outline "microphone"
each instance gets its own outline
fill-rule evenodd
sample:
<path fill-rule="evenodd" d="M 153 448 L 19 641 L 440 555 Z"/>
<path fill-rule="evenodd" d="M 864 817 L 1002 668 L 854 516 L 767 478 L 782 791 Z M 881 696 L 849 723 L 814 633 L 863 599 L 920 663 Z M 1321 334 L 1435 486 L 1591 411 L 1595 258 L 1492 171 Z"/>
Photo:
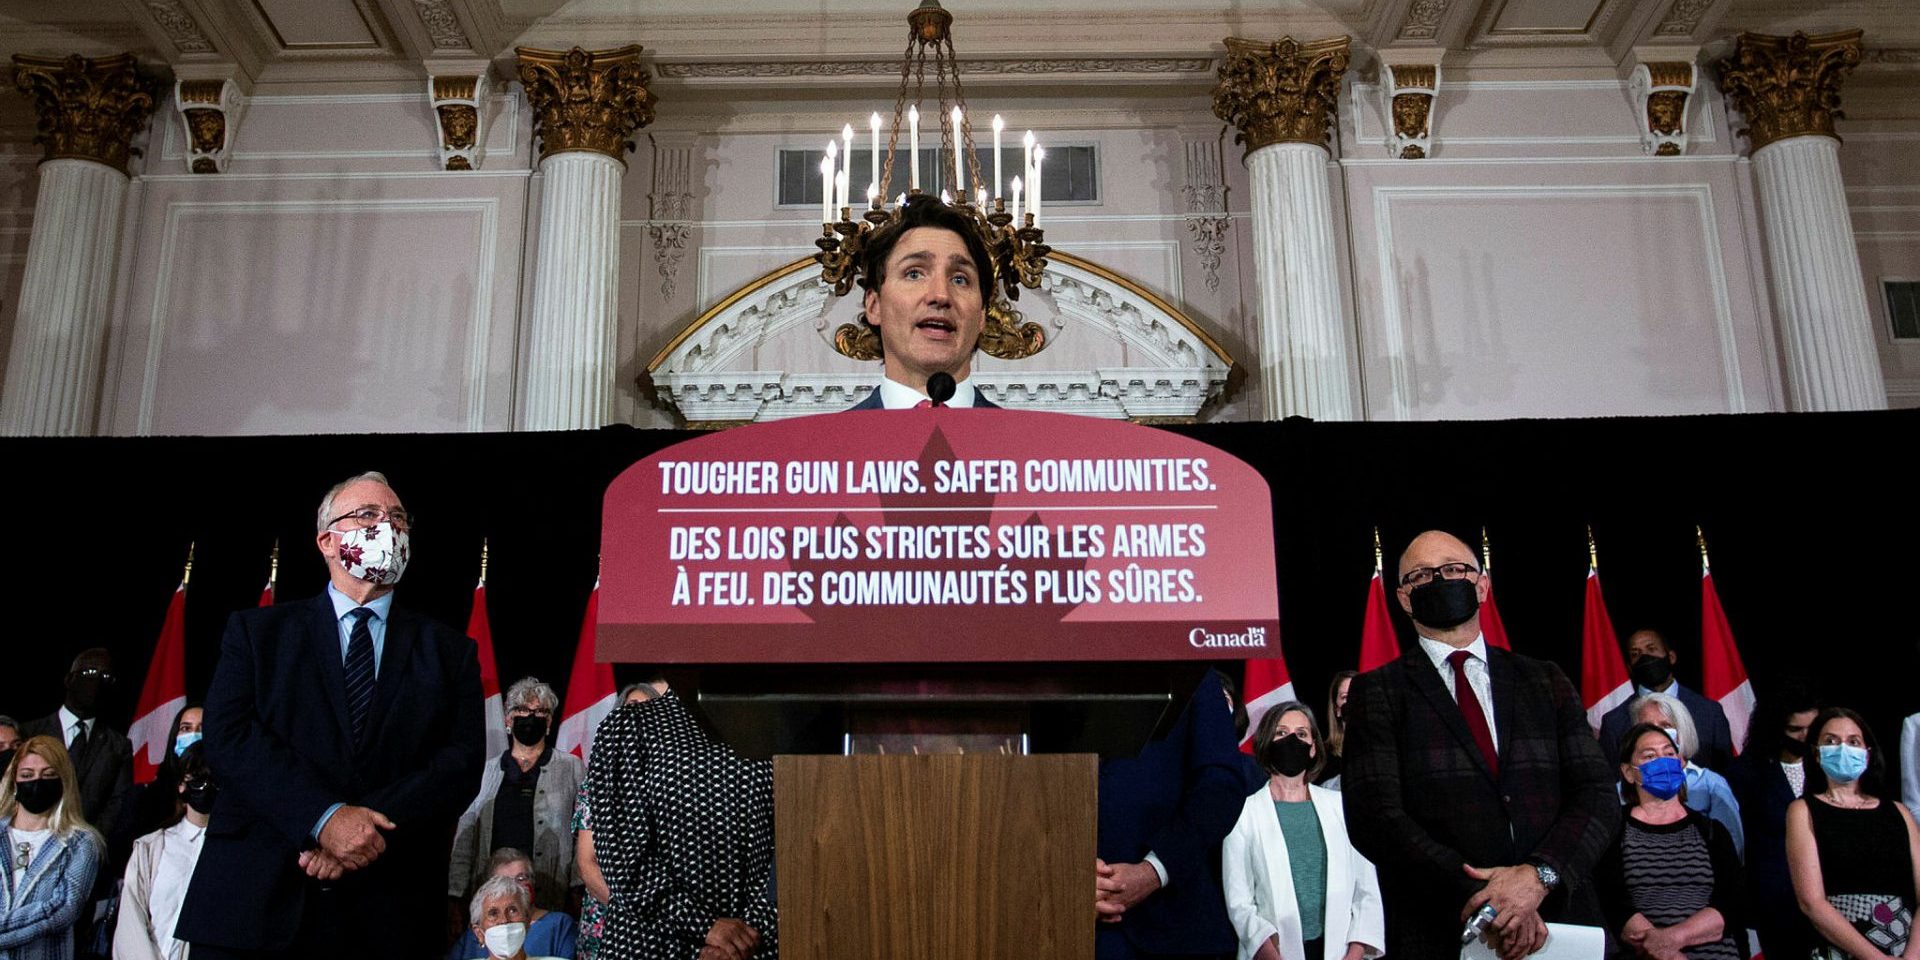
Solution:
<path fill-rule="evenodd" d="M 943 406 L 955 394 L 956 386 L 954 378 L 946 372 L 936 372 L 928 378 L 927 385 L 928 396 L 934 406 Z"/>

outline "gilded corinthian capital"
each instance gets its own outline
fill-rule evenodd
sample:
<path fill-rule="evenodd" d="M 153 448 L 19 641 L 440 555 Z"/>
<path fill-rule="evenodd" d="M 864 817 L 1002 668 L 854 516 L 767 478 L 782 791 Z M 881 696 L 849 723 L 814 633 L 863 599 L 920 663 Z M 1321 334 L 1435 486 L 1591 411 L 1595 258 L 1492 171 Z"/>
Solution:
<path fill-rule="evenodd" d="M 1731 101 L 1750 123 L 1745 132 L 1754 151 L 1779 140 L 1808 135 L 1835 137 L 1834 119 L 1845 116 L 1839 108 L 1841 81 L 1860 62 L 1862 30 L 1855 30 L 1809 37 L 1802 31 L 1788 37 L 1743 33 L 1738 38 L 1733 56 L 1719 63 L 1720 83 Z"/>
<path fill-rule="evenodd" d="M 655 96 L 646 88 L 652 77 L 639 63 L 639 44 L 608 51 L 585 51 L 577 46 L 565 52 L 518 47 L 519 76 L 526 89 L 535 120 L 541 159 L 566 151 L 596 151 L 624 162 L 624 154 L 633 150 L 632 132 L 654 121 Z"/>
<path fill-rule="evenodd" d="M 1333 128 L 1341 76 L 1348 66 L 1350 38 L 1343 36 L 1301 44 L 1289 36 L 1272 42 L 1226 37 L 1227 57 L 1219 71 L 1219 81 L 1213 92 L 1213 113 L 1237 128 L 1236 142 L 1244 142 L 1249 152 L 1278 142 L 1326 143 Z"/>
<path fill-rule="evenodd" d="M 14 55 L 14 81 L 18 89 L 34 99 L 38 120 L 34 142 L 45 145 L 45 160 L 68 158 L 92 160 L 127 174 L 129 157 L 138 152 L 131 142 L 153 111 L 155 83 L 137 73 L 131 53 L 91 60 L 77 55 L 61 58 Z"/>

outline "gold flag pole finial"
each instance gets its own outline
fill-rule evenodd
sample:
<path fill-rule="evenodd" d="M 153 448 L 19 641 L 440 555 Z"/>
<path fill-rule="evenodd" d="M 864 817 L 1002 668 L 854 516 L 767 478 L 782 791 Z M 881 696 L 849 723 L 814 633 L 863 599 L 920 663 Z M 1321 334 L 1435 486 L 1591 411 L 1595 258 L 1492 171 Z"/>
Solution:
<path fill-rule="evenodd" d="M 196 543 L 190 541 L 189 551 L 183 572 L 181 583 L 184 586 L 189 583 L 193 564 Z"/>
<path fill-rule="evenodd" d="M 273 544 L 270 556 L 270 571 L 268 587 L 272 589 L 277 586 L 277 578 L 280 559 L 280 545 L 277 537 Z"/>
<path fill-rule="evenodd" d="M 1375 564 L 1375 574 L 1380 576 L 1383 572 L 1383 566 L 1381 545 L 1377 526 L 1373 528 L 1373 549 Z"/>
<path fill-rule="evenodd" d="M 1483 524 L 1481 534 L 1482 532 L 1482 565 L 1481 570 L 1482 574 L 1487 574 L 1491 572 L 1490 551 L 1490 543 L 1486 528 Z"/>
<path fill-rule="evenodd" d="M 1700 526 L 1696 523 L 1696 540 L 1700 554 L 1703 576 L 1710 571 L 1709 556 L 1707 546 L 1704 539 L 1704 535 Z"/>
<path fill-rule="evenodd" d="M 1590 523 L 1586 528 L 1589 551 L 1590 563 L 1590 570 L 1597 573 L 1597 552 Z"/>
<path fill-rule="evenodd" d="M 489 555 L 489 542 L 487 538 L 483 537 L 482 549 L 481 568 L 479 580 L 482 586 L 486 583 L 488 577 Z"/>

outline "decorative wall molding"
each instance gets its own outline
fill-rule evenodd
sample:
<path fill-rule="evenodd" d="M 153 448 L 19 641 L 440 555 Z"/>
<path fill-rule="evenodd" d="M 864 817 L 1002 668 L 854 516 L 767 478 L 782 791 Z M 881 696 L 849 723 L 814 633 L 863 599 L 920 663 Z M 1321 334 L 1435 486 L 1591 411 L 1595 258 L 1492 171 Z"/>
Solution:
<path fill-rule="evenodd" d="M 433 108 L 439 157 L 443 169 L 451 171 L 469 171 L 479 168 L 484 144 L 483 118 L 479 107 L 486 99 L 487 75 L 482 74 L 462 76 L 430 76 L 427 85 Z"/>
<path fill-rule="evenodd" d="M 1861 29 L 1814 36 L 1799 32 L 1784 37 L 1749 33 L 1739 34 L 1733 55 L 1719 64 L 1720 82 L 1733 106 L 1744 115 L 1749 125 L 1744 131 L 1753 152 L 1779 140 L 1808 135 L 1835 137 L 1834 120 L 1845 117 L 1840 108 L 1840 86 L 1862 57 Z"/>
<path fill-rule="evenodd" d="M 1643 148 L 1650 155 L 1663 157 L 1680 156 L 1686 152 L 1688 116 L 1698 72 L 1691 62 L 1664 61 L 1638 64 L 1634 69 L 1629 80 L 1629 92 L 1640 128 Z"/>
<path fill-rule="evenodd" d="M 540 161 L 560 152 L 581 151 L 599 153 L 625 163 L 625 155 L 636 147 L 630 136 L 655 118 L 655 98 L 647 87 L 651 76 L 640 64 L 641 45 L 634 44 L 614 50 L 587 51 L 579 47 L 564 51 L 517 47 L 518 72 L 534 114 Z"/>
<path fill-rule="evenodd" d="M 1500 93 L 1568 93 L 1605 91 L 1632 99 L 1631 82 L 1613 81 L 1442 81 L 1438 83 L 1437 94 Z M 1571 135 L 1507 136 L 1465 136 L 1450 134 L 1446 142 L 1453 146 L 1581 146 L 1642 143 L 1640 133 L 1625 132 L 1616 134 L 1598 133 Z M 1375 127 L 1374 105 L 1391 102 L 1384 76 L 1382 82 L 1354 81 L 1347 115 L 1351 122 L 1350 136 L 1357 143 L 1377 142 L 1392 135 L 1392 131 Z M 1686 124 L 1688 143 L 1712 144 L 1720 142 L 1715 129 L 1723 115 L 1712 98 L 1689 97 Z M 1470 162 L 1523 163 L 1580 160 L 1606 163 L 1619 157 L 1452 157 L 1440 160 L 1429 155 L 1425 163 L 1465 163 Z M 1349 154 L 1339 159 L 1342 164 L 1385 162 Z M 1637 154 L 1626 159 L 1639 160 L 1643 157 Z"/>
<path fill-rule="evenodd" d="M 1263 147 L 1282 142 L 1301 142 L 1325 146 L 1334 127 L 1341 79 L 1349 63 L 1350 37 L 1343 36 L 1301 43 L 1289 36 L 1270 41 L 1226 37 L 1227 59 L 1221 66 L 1212 99 L 1214 115 L 1237 128 L 1236 143 L 1245 143 L 1249 154 Z"/>
<path fill-rule="evenodd" d="M 649 194 L 650 216 L 647 226 L 649 238 L 653 244 L 655 265 L 661 278 L 660 290 L 662 298 L 671 299 L 675 291 L 678 272 L 693 233 L 691 218 L 695 142 L 690 138 L 656 136 L 652 190 Z"/>
<path fill-rule="evenodd" d="M 1451 0 L 1413 0 L 1396 35 L 1396 40 L 1436 40 L 1441 25 L 1451 5 Z"/>
<path fill-rule="evenodd" d="M 1182 189 L 1187 208 L 1186 225 L 1193 243 L 1193 251 L 1202 266 L 1204 280 L 1209 291 L 1217 291 L 1220 283 L 1219 270 L 1226 250 L 1226 236 L 1230 226 L 1226 203 L 1226 187 L 1220 155 L 1218 134 L 1188 137 L 1184 141 L 1184 181 Z"/>
<path fill-rule="evenodd" d="M 236 84 L 231 80 L 182 80 L 175 83 L 175 104 L 186 146 L 186 161 L 188 172 L 194 174 L 212 174 L 225 172 L 229 149 L 235 135 L 243 102 Z"/>
<path fill-rule="evenodd" d="M 431 112 L 434 102 L 430 79 L 427 94 L 273 95 L 254 96 L 241 101 L 245 114 L 258 118 L 268 111 L 285 106 L 392 104 L 413 113 L 424 106 Z M 414 149 L 394 150 L 355 149 L 335 150 L 249 150 L 242 147 L 229 150 L 230 159 L 245 161 L 320 161 L 401 159 L 430 160 L 440 153 L 423 146 Z M 518 121 L 522 100 L 515 95 L 494 93 L 485 99 L 487 106 L 499 108 L 497 123 L 485 123 L 484 111 L 480 119 L 489 135 L 495 137 L 495 145 L 519 143 Z M 339 172 L 276 171 L 272 172 L 222 174 L 227 179 L 337 179 L 344 175 Z M 168 125 L 160 147 L 160 159 L 173 160 L 187 155 L 176 125 Z M 356 170 L 350 175 L 355 178 L 410 178 L 437 174 L 403 170 Z M 490 174 L 527 176 L 531 170 L 486 171 Z M 146 174 L 144 179 L 169 176 L 164 174 Z M 476 144 L 486 143 L 476 129 Z M 445 169 L 443 159 L 437 169 Z M 476 146 L 476 157 L 483 150 Z"/>
<path fill-rule="evenodd" d="M 1703 19 L 1718 0 L 1675 0 L 1667 14 L 1654 29 L 1654 36 L 1660 38 L 1691 38 Z"/>
<path fill-rule="evenodd" d="M 1739 348 L 1711 184 L 1705 183 L 1665 185 L 1578 185 L 1539 187 L 1475 186 L 1443 187 L 1374 187 L 1373 210 L 1380 298 L 1391 393 L 1388 403 L 1394 420 L 1411 420 L 1413 388 L 1408 364 L 1411 350 L 1403 317 L 1392 224 L 1393 204 L 1398 201 L 1432 199 L 1453 200 L 1470 198 L 1476 201 L 1599 197 L 1617 199 L 1684 197 L 1697 203 L 1703 255 L 1712 284 L 1715 324 L 1728 412 L 1741 413 L 1748 410 L 1739 356 Z M 1378 419 L 1377 397 L 1368 396 L 1369 419 Z"/>
<path fill-rule="evenodd" d="M 153 20 L 160 28 L 178 52 L 185 54 L 217 54 L 216 48 L 180 0 L 146 0 L 145 6 Z"/>
<path fill-rule="evenodd" d="M 137 71 L 133 54 L 127 53 L 92 60 L 76 55 L 60 58 L 14 55 L 12 76 L 17 89 L 32 98 L 37 116 L 37 133 L 32 141 L 45 147 L 44 160 L 75 159 L 94 161 L 127 175 L 130 157 L 141 152 L 131 144 L 154 110 L 157 84 Z"/>
<path fill-rule="evenodd" d="M 449 0 L 414 0 L 415 9 L 435 51 L 473 49 L 472 41 L 467 37 Z"/>
<path fill-rule="evenodd" d="M 827 341 L 834 301 L 809 257 L 782 266 L 739 288 L 701 315 L 655 356 L 647 366 L 660 397 L 692 424 L 768 420 L 844 410 L 870 393 L 880 374 L 877 365 L 867 372 L 832 372 L 825 368 L 845 365 Z M 1043 409 L 1111 418 L 1192 417 L 1223 391 L 1233 361 L 1222 348 L 1176 309 L 1128 279 L 1057 249 L 1033 303 L 1022 302 L 1030 317 L 1059 330 L 1070 326 L 1089 343 L 1122 343 L 1131 363 L 1077 370 L 1045 370 L 1014 364 L 976 371 L 972 379 L 994 401 L 1013 408 Z M 785 338 L 818 346 L 821 371 L 751 369 L 757 349 Z M 1050 303 L 1054 315 L 1041 318 L 1040 311 Z"/>
<path fill-rule="evenodd" d="M 1386 144 L 1390 156 L 1400 159 L 1426 159 L 1432 151 L 1432 133 L 1441 73 L 1439 65 L 1385 64 L 1382 69 L 1387 97 L 1385 107 L 1393 128 Z"/>
<path fill-rule="evenodd" d="M 1148 57 L 1130 58 L 1100 57 L 1096 58 L 1043 58 L 960 60 L 960 68 L 966 76 L 1050 76 L 1084 74 L 1190 75 L 1201 80 L 1214 71 L 1216 61 L 1210 57 Z M 733 60 L 658 62 L 653 66 L 660 80 L 711 80 L 805 78 L 810 77 L 898 77 L 899 60 L 841 60 L 753 61 Z"/>

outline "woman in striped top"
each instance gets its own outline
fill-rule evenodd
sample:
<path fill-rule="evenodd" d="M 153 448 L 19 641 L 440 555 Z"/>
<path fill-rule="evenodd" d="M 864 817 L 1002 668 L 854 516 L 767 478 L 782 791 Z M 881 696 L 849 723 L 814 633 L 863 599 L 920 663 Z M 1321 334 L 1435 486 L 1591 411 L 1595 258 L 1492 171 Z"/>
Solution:
<path fill-rule="evenodd" d="M 1741 884 L 1739 860 L 1723 827 L 1685 806 L 1686 771 L 1677 744 L 1661 727 L 1641 722 L 1627 732 L 1619 759 L 1622 777 L 1632 788 L 1631 804 L 1621 834 L 1612 851 L 1596 868 L 1596 881 L 1611 929 L 1635 955 L 1652 960 L 1745 960 L 1744 925 L 1738 911 Z"/>

